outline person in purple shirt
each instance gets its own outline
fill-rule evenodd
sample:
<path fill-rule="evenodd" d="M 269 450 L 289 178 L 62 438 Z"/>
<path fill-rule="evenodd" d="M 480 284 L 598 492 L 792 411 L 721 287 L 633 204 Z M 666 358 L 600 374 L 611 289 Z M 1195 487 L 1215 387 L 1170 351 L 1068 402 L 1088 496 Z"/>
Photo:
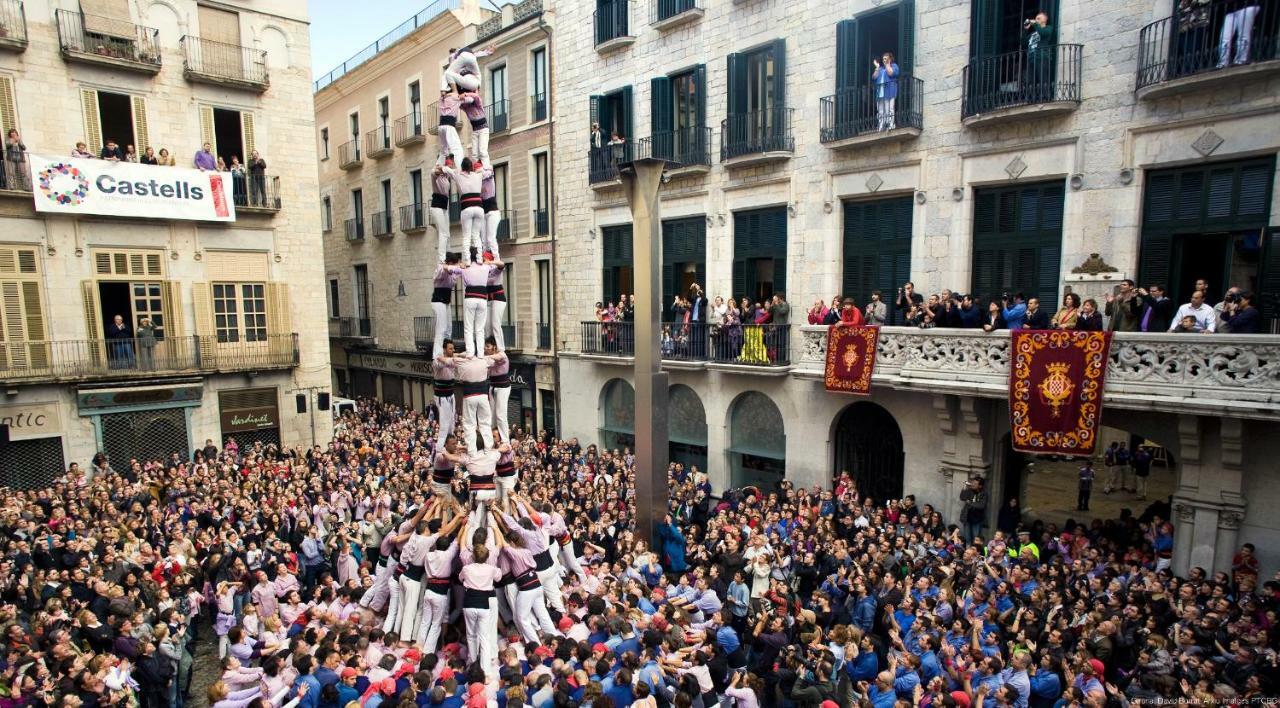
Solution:
<path fill-rule="evenodd" d="M 217 169 L 217 162 L 215 157 L 211 151 L 211 144 L 206 141 L 203 145 L 201 150 L 195 153 L 194 158 L 194 166 L 199 169 L 205 171 L 211 171 Z"/>

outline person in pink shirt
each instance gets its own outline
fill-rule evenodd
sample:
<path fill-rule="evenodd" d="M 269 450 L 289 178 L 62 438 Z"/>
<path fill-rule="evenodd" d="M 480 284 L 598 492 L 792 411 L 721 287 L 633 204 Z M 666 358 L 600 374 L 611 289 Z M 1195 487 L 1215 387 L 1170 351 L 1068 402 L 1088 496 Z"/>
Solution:
<path fill-rule="evenodd" d="M 465 114 L 470 124 L 472 140 L 472 148 L 471 155 L 486 165 L 489 163 L 489 143 L 490 129 L 487 122 L 486 110 L 481 96 L 474 92 L 462 93 L 460 99 L 461 109 Z"/>
<path fill-rule="evenodd" d="M 455 535 L 466 519 L 465 515 L 459 513 L 448 523 L 442 525 L 439 517 L 431 521 L 435 542 L 424 559 L 425 582 L 416 637 L 420 649 L 429 653 L 435 653 L 441 631 L 449 613 L 449 594 L 454 561 L 458 553 L 458 543 Z"/>
<path fill-rule="evenodd" d="M 503 571 L 495 565 L 490 563 L 490 549 L 485 545 L 475 545 L 471 552 L 473 561 L 463 566 L 458 576 L 464 587 L 463 614 L 466 626 L 469 655 L 479 661 L 490 679 L 497 678 L 497 613 L 493 611 L 495 596 L 495 583 L 503 577 Z"/>
<path fill-rule="evenodd" d="M 451 165 L 454 159 L 461 159 L 464 154 L 458 131 L 458 119 L 461 106 L 461 100 L 457 95 L 451 92 L 446 92 L 441 94 L 438 104 L 438 155 L 437 166 Z"/>

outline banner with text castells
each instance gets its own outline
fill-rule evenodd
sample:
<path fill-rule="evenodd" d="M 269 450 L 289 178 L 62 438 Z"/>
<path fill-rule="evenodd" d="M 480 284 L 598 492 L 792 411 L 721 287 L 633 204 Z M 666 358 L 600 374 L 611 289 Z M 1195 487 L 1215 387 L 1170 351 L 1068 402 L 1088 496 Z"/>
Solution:
<path fill-rule="evenodd" d="M 82 159 L 28 154 L 36 211 L 66 214 L 93 214 L 114 216 L 205 221 L 235 221 L 230 173 L 90 159 Z"/>

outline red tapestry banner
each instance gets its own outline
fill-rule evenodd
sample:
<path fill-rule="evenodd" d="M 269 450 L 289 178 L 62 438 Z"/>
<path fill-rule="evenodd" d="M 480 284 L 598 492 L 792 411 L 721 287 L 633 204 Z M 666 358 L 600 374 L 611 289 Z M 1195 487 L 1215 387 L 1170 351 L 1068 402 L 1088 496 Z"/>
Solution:
<path fill-rule="evenodd" d="M 833 326 L 829 328 L 824 380 L 827 391 L 862 395 L 869 395 L 874 368 L 879 332 L 879 328 L 871 326 Z"/>
<path fill-rule="evenodd" d="M 1009 398 L 1013 448 L 1019 452 L 1084 456 L 1093 455 L 1102 409 L 1103 390 L 1109 353 L 1111 332 L 1036 330 L 1014 330 L 1012 336 L 1013 359 L 1010 364 L 1010 383 Z"/>

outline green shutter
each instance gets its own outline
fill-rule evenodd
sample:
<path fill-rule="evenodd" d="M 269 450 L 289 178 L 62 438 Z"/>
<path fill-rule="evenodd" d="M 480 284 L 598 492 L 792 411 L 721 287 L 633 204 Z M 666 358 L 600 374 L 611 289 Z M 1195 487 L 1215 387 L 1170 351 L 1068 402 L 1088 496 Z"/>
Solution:
<path fill-rule="evenodd" d="M 774 292 L 785 296 L 787 292 L 787 258 L 785 256 L 774 259 L 774 283 L 773 281 Z"/>
<path fill-rule="evenodd" d="M 726 93 L 727 105 L 726 112 L 729 116 L 745 113 L 747 101 L 747 74 L 745 68 L 745 55 L 734 53 L 727 56 L 727 88 Z"/>
<path fill-rule="evenodd" d="M 1057 181 L 1038 184 L 975 190 L 973 271 L 972 290 L 975 297 L 986 300 L 997 298 L 1005 291 L 1022 293 L 1028 297 L 1036 296 L 1047 302 L 1056 302 L 1060 271 L 1062 216 L 1064 185 Z"/>
<path fill-rule="evenodd" d="M 739 298 L 747 295 L 746 274 L 746 260 L 744 259 L 735 257 L 733 264 L 732 284 L 733 290 L 732 297 Z"/>
<path fill-rule="evenodd" d="M 607 266 L 603 268 L 602 287 L 602 294 L 601 299 L 603 305 L 609 301 L 616 298 L 617 283 L 616 268 Z"/>
<path fill-rule="evenodd" d="M 699 64 L 694 68 L 693 73 L 694 87 L 696 92 L 697 106 L 697 115 L 696 126 L 703 127 L 706 125 L 707 116 L 706 99 L 706 68 L 705 64 Z M 703 139 L 700 135 L 699 140 Z"/>
<path fill-rule="evenodd" d="M 840 21 L 837 25 L 836 48 L 836 87 L 837 92 L 855 87 L 859 80 L 856 70 L 858 20 L 854 19 Z"/>
<path fill-rule="evenodd" d="M 671 79 L 665 76 L 651 78 L 650 124 L 651 156 L 673 161 L 676 153 L 672 132 L 674 128 L 674 111 Z"/>
<path fill-rule="evenodd" d="M 787 107 L 786 94 L 786 44 L 785 39 L 778 39 L 773 42 L 772 51 L 774 66 L 774 107 L 780 109 Z M 780 120 L 774 123 L 780 130 L 782 121 Z"/>
<path fill-rule="evenodd" d="M 1264 318 L 1274 321 L 1280 319 L 1280 228 L 1271 228 L 1263 231 L 1262 258 L 1257 288 L 1253 305 L 1258 306 Z"/>
<path fill-rule="evenodd" d="M 661 307 L 661 317 L 662 321 L 672 321 L 674 316 L 671 307 L 675 294 L 675 289 L 674 266 L 672 263 L 663 263 L 661 267 L 662 284 Z"/>
<path fill-rule="evenodd" d="M 1138 278 L 1139 284 L 1145 287 L 1158 284 L 1163 286 L 1172 293 L 1177 293 L 1177 284 L 1171 282 L 1172 248 L 1172 235 L 1167 232 L 1152 231 L 1143 234 L 1140 247 Z"/>
<path fill-rule="evenodd" d="M 973 0 L 971 12 L 971 29 L 970 52 L 971 58 L 988 57 L 999 53 L 1000 11 L 1003 0 Z"/>
<path fill-rule="evenodd" d="M 631 141 L 635 139 L 633 120 L 634 111 L 633 94 L 633 90 L 631 86 L 627 86 L 621 89 L 623 118 L 620 122 L 624 132 L 622 136 L 624 140 Z"/>
<path fill-rule="evenodd" d="M 915 26 L 916 21 L 914 0 L 900 0 L 898 4 L 898 54 L 896 61 L 902 74 L 910 75 L 913 69 Z"/>

